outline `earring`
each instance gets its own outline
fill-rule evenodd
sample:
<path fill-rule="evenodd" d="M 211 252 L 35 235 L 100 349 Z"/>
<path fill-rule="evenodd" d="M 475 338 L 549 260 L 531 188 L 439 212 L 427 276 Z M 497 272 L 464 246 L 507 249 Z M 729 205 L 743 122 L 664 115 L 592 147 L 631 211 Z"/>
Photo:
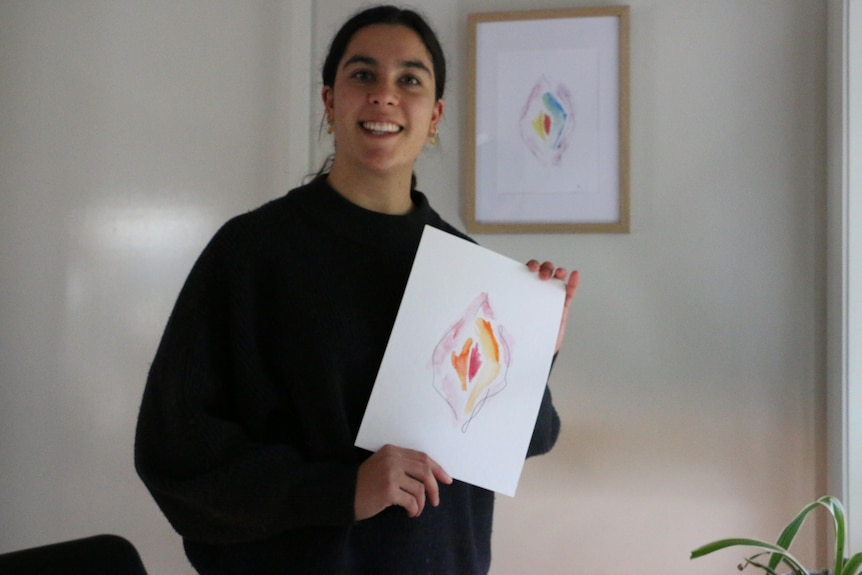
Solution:
<path fill-rule="evenodd" d="M 438 136 L 436 130 L 428 135 L 428 145 L 433 148 L 437 147 L 438 143 Z"/>
<path fill-rule="evenodd" d="M 326 130 L 329 135 L 333 134 L 334 132 L 334 122 L 330 121 L 328 121 Z"/>

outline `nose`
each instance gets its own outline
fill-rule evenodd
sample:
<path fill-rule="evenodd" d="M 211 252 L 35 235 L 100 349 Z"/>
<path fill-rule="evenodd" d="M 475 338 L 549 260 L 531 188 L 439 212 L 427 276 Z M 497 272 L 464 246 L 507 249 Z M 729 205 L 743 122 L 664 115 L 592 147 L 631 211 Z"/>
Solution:
<path fill-rule="evenodd" d="M 369 92 L 368 97 L 369 103 L 376 105 L 387 106 L 393 106 L 398 104 L 399 100 L 398 96 L 393 88 L 389 85 L 381 84 L 371 91 Z"/>

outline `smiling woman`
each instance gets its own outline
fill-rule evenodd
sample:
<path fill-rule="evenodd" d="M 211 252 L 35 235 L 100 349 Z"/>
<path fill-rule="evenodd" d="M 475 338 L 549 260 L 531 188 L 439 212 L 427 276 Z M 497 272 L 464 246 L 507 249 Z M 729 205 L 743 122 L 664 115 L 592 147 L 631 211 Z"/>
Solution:
<path fill-rule="evenodd" d="M 330 184 L 349 200 L 365 208 L 391 214 L 404 214 L 412 208 L 410 195 L 413 166 L 429 137 L 435 133 L 444 109 L 443 99 L 436 97 L 432 58 L 418 34 L 411 29 L 400 25 L 378 24 L 358 30 L 348 45 L 332 85 L 325 85 L 322 94 L 328 121 L 333 127 L 336 151 L 329 175 Z"/>
<path fill-rule="evenodd" d="M 309 183 L 251 212 L 235 217 L 221 228 L 197 260 L 179 296 L 150 369 L 137 427 L 136 463 L 139 474 L 175 529 L 182 535 L 190 562 L 204 575 L 298 573 L 379 574 L 383 573 L 480 575 L 488 572 L 494 494 L 454 479 L 427 454 L 393 445 L 372 454 L 353 446 L 425 226 L 429 225 L 469 240 L 432 210 L 425 195 L 414 187 L 413 166 L 444 112 L 445 61 L 437 39 L 423 19 L 413 11 L 384 6 L 364 10 L 348 21 L 334 39 L 324 67 L 322 97 L 336 142 L 332 164 Z M 550 451 L 558 434 L 559 420 L 546 387 L 528 454 Z M 531 260 L 527 267 L 541 280 L 560 281 L 568 276 L 566 310 L 575 290 L 578 274 Z"/>

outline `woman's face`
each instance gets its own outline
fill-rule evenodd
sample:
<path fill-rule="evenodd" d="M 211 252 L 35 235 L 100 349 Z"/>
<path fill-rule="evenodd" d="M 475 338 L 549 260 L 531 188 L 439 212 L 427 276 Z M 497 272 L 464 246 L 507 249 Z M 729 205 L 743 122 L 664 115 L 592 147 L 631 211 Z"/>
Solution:
<path fill-rule="evenodd" d="M 410 172 L 430 133 L 434 132 L 443 112 L 443 100 L 435 100 L 435 82 L 431 57 L 420 38 L 414 31 L 405 26 L 379 24 L 360 29 L 351 39 L 339 64 L 333 87 L 323 87 L 322 95 L 326 108 L 327 119 L 334 124 L 335 146 L 335 162 L 354 170 L 369 170 L 378 174 Z"/>

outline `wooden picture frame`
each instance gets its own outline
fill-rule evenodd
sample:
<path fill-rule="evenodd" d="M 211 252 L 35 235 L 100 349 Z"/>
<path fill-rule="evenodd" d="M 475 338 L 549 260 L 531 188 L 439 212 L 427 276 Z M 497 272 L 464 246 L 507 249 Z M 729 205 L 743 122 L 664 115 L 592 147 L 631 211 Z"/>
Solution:
<path fill-rule="evenodd" d="M 467 231 L 477 233 L 628 233 L 629 225 L 629 6 L 481 13 L 468 15 L 468 78 L 465 147 L 464 217 Z"/>

